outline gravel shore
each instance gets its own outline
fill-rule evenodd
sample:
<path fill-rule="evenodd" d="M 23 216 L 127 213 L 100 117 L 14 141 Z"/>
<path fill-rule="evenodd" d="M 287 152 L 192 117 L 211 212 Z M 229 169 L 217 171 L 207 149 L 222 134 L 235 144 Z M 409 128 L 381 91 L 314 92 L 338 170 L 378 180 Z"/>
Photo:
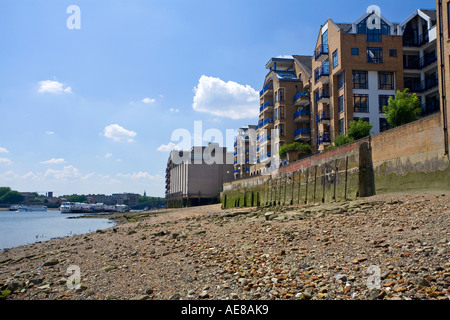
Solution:
<path fill-rule="evenodd" d="M 0 252 L 0 287 L 4 299 L 22 300 L 98 300 L 113 299 L 194 300 L 198 299 L 221 300 L 315 299 L 348 300 L 354 299 L 367 300 L 379 299 L 404 300 L 450 300 L 450 194 L 427 193 L 423 194 L 390 194 L 339 203 L 272 208 L 221 209 L 219 205 L 180 209 L 171 209 L 111 217 L 122 223 L 110 229 L 18 247 Z M 81 284 L 71 281 L 73 274 L 67 272 L 70 266 L 79 271 Z"/>

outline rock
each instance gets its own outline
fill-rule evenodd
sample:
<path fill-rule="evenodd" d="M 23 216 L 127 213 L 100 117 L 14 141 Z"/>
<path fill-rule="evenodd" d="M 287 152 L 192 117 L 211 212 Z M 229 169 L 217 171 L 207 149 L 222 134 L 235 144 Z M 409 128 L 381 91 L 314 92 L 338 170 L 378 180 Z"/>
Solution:
<path fill-rule="evenodd" d="M 416 277 L 413 281 L 413 283 L 417 285 L 417 286 L 424 287 L 430 287 L 430 283 L 423 277 Z"/>
<path fill-rule="evenodd" d="M 230 293 L 229 296 L 230 299 L 234 300 L 238 300 L 239 298 L 238 294 L 236 293 Z"/>
<path fill-rule="evenodd" d="M 132 229 L 128 231 L 127 234 L 127 235 L 131 235 L 137 233 L 135 230 Z"/>
<path fill-rule="evenodd" d="M 205 299 L 209 298 L 209 293 L 205 290 L 203 291 L 199 294 L 199 298 L 201 299 Z"/>
<path fill-rule="evenodd" d="M 36 288 L 40 290 L 45 290 L 50 289 L 50 284 L 45 284 L 45 285 L 38 287 Z"/>
<path fill-rule="evenodd" d="M 102 268 L 101 270 L 107 272 L 114 270 L 118 268 L 117 265 L 113 264 L 109 264 L 111 265 L 108 265 Z"/>
<path fill-rule="evenodd" d="M 147 295 L 138 295 L 136 296 L 129 299 L 131 300 L 149 300 L 150 297 Z"/>
<path fill-rule="evenodd" d="M 278 215 L 273 212 L 267 212 L 263 215 L 265 216 L 265 220 L 269 221 L 272 220 L 278 216 Z"/>
<path fill-rule="evenodd" d="M 339 281 L 346 282 L 347 282 L 347 275 L 343 274 L 339 274 L 334 277 L 336 281 L 341 280 Z"/>
<path fill-rule="evenodd" d="M 146 295 L 150 295 L 154 293 L 152 292 L 155 291 L 151 288 L 146 288 L 144 291 Z"/>
<path fill-rule="evenodd" d="M 8 290 L 12 293 L 13 293 L 25 287 L 25 282 L 21 281 L 17 281 L 13 280 L 15 281 L 11 281 L 6 284 L 6 290 Z"/>
<path fill-rule="evenodd" d="M 179 300 L 181 299 L 181 295 L 178 293 L 173 294 L 169 299 L 172 300 Z"/>
<path fill-rule="evenodd" d="M 44 262 L 43 266 L 51 266 L 55 265 L 59 263 L 59 260 L 56 258 L 52 258 Z"/>

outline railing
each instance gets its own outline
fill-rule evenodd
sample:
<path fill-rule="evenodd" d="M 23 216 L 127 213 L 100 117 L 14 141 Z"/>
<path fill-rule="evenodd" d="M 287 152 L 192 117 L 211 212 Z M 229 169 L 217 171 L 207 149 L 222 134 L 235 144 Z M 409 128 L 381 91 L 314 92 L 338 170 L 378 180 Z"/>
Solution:
<path fill-rule="evenodd" d="M 271 100 L 269 101 L 268 101 L 263 105 L 260 107 L 260 112 L 261 112 L 270 106 L 273 106 L 274 104 L 275 103 Z"/>
<path fill-rule="evenodd" d="M 331 120 L 329 111 L 321 111 L 316 114 L 316 123 L 321 123 L 323 121 L 328 120 L 329 122 L 330 118 Z"/>
<path fill-rule="evenodd" d="M 308 109 L 303 109 L 305 110 L 300 110 L 295 113 L 294 115 L 294 119 L 297 119 L 298 117 L 305 116 L 310 116 L 310 110 Z"/>
<path fill-rule="evenodd" d="M 320 67 L 315 69 L 315 75 L 314 73 L 315 82 L 316 82 L 322 77 L 328 77 L 329 75 L 329 67 L 327 66 L 322 66 Z"/>
<path fill-rule="evenodd" d="M 437 61 L 437 57 L 436 53 L 432 53 L 434 54 L 430 54 L 426 55 L 419 59 L 415 60 L 410 60 L 407 58 L 404 63 L 404 68 L 407 69 L 421 69 L 426 67 L 432 64 Z"/>
<path fill-rule="evenodd" d="M 403 44 L 404 46 L 413 47 L 420 47 L 425 44 L 429 42 L 429 37 L 428 32 L 421 35 L 415 36 L 404 36 L 403 40 Z"/>
<path fill-rule="evenodd" d="M 316 101 L 319 101 L 325 98 L 330 98 L 330 97 L 328 89 L 321 88 L 319 91 L 318 95 L 316 97 Z"/>
<path fill-rule="evenodd" d="M 259 140 L 260 144 L 266 141 L 268 141 L 272 139 L 271 135 L 269 133 L 268 135 L 261 137 L 260 142 Z"/>
<path fill-rule="evenodd" d="M 430 78 L 423 80 L 419 82 L 413 83 L 411 86 L 410 91 L 415 93 L 419 93 L 427 91 L 433 88 L 438 86 L 438 78 L 436 77 L 434 78 Z"/>
<path fill-rule="evenodd" d="M 294 133 L 294 137 L 304 134 L 309 134 L 307 135 L 311 134 L 311 129 L 309 128 L 299 128 L 301 129 L 297 129 Z"/>
<path fill-rule="evenodd" d="M 294 99 L 294 102 L 299 99 L 302 98 L 306 98 L 304 97 L 308 98 L 310 97 L 310 93 L 307 91 L 303 91 L 299 92 L 295 95 L 293 101 Z"/>
<path fill-rule="evenodd" d="M 316 61 L 321 55 L 328 55 L 329 53 L 329 48 L 327 44 L 321 44 L 323 45 L 319 45 L 315 50 L 314 55 Z"/>
<path fill-rule="evenodd" d="M 326 132 L 325 133 L 319 134 L 320 135 L 316 137 L 317 141 L 317 144 L 320 145 L 326 143 L 331 143 L 331 137 L 330 133 Z"/>
<path fill-rule="evenodd" d="M 260 156 L 260 160 L 261 160 L 271 157 L 271 153 L 270 152 L 266 152 L 268 153 L 263 154 Z"/>
<path fill-rule="evenodd" d="M 266 85 L 263 89 L 264 90 L 260 91 L 260 96 L 261 96 L 266 92 L 269 90 L 273 90 L 273 84 L 269 83 L 271 84 Z"/>

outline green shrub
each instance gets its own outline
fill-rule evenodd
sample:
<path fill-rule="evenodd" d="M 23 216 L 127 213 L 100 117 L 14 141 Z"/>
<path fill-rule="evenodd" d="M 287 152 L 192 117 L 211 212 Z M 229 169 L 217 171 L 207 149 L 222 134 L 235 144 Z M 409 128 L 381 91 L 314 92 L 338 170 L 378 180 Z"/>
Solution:
<path fill-rule="evenodd" d="M 293 143 L 281 146 L 279 150 L 279 157 L 283 159 L 287 157 L 287 153 L 291 152 L 292 151 L 299 151 L 302 153 L 306 154 L 310 154 L 312 151 L 310 146 L 309 145 L 298 142 L 293 142 Z"/>

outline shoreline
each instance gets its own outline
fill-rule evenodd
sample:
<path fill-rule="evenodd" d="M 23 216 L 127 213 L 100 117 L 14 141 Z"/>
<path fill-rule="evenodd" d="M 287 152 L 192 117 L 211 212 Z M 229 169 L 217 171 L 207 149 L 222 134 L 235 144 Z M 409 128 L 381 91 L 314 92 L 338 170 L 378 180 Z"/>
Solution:
<path fill-rule="evenodd" d="M 274 299 L 293 300 L 448 300 L 450 296 L 450 194 L 435 193 L 415 194 L 380 195 L 348 202 L 271 208 L 246 208 L 221 210 L 220 205 L 114 214 L 109 217 L 117 223 L 114 227 L 82 235 L 67 237 L 10 249 L 0 253 L 0 289 L 12 291 L 3 298 L 14 300 L 107 300 L 112 299 L 173 300 L 270 300 Z M 69 289 L 67 268 L 74 265 L 80 268 L 81 284 L 77 289 Z M 368 271 L 372 265 L 379 269 L 379 286 L 368 288 Z"/>

